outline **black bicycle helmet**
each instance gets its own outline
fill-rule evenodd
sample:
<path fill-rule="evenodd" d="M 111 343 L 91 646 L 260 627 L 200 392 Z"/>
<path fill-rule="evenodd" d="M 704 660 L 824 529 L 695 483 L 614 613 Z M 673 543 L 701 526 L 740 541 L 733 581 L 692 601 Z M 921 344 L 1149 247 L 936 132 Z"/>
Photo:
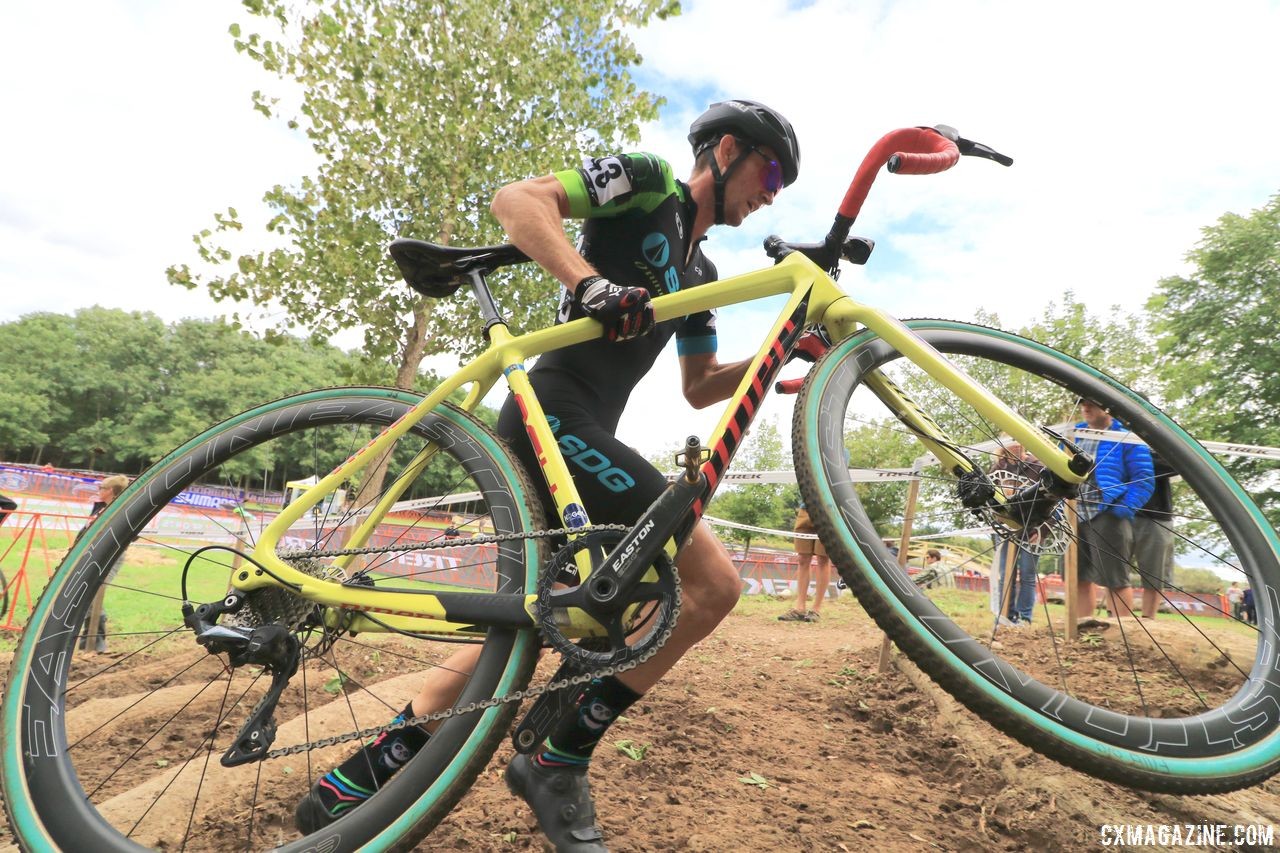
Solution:
<path fill-rule="evenodd" d="M 713 104 L 691 125 L 688 139 L 693 147 L 695 155 L 725 134 L 731 134 L 773 149 L 782 168 L 784 186 L 790 186 L 798 177 L 800 158 L 799 145 L 790 121 L 774 110 L 756 101 L 736 99 Z"/>
<path fill-rule="evenodd" d="M 792 125 L 781 114 L 758 102 L 742 99 L 714 103 L 691 125 L 688 139 L 696 156 L 714 145 L 725 135 L 731 135 L 759 145 L 767 146 L 774 151 L 781 167 L 784 187 L 793 183 L 798 176 L 800 160 L 799 146 Z M 750 154 L 749 150 L 741 155 L 722 172 L 715 158 L 711 158 L 709 164 L 714 178 L 715 220 L 717 224 L 724 224 L 724 188 L 731 173 Z"/>

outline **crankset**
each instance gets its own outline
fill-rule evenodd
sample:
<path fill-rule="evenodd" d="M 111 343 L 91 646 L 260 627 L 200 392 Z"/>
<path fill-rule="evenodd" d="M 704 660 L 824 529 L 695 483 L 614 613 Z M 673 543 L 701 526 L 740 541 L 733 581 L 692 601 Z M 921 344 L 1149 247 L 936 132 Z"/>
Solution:
<path fill-rule="evenodd" d="M 535 614 L 544 640 L 564 656 L 566 662 L 582 671 L 618 665 L 641 658 L 664 641 L 677 618 L 680 595 L 675 565 L 665 551 L 659 550 L 647 573 L 629 591 L 617 584 L 604 596 L 591 577 L 585 582 L 563 587 L 563 579 L 576 579 L 576 558 L 582 551 L 589 551 L 593 567 L 602 564 L 608 554 L 622 542 L 627 534 L 605 529 L 580 536 L 555 554 L 539 580 Z M 578 608 L 590 614 L 605 632 L 591 643 L 577 643 L 561 630 L 569 623 L 569 608 Z M 601 597 L 607 597 L 607 603 L 601 607 Z"/>

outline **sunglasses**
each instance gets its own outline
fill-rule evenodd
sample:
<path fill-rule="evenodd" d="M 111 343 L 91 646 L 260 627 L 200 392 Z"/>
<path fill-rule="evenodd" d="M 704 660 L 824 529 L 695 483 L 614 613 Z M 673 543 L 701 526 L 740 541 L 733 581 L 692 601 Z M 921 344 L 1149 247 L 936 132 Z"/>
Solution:
<path fill-rule="evenodd" d="M 766 161 L 765 169 L 762 173 L 762 180 L 764 188 L 767 192 L 777 194 L 783 187 L 783 180 L 782 167 L 777 160 L 769 157 L 753 145 L 750 150 L 759 155 Z"/>

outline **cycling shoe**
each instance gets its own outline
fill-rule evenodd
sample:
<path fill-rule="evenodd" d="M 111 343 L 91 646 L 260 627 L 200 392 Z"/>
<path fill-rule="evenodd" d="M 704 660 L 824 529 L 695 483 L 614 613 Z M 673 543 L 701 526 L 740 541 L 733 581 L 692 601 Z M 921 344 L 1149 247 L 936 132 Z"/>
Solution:
<path fill-rule="evenodd" d="M 538 767 L 527 755 L 517 754 L 505 772 L 505 781 L 510 790 L 524 799 L 532 810 L 543 832 L 559 853 L 608 853 L 603 841 L 603 832 L 595 822 L 595 811 L 591 796 L 586 767 L 566 769 L 546 769 Z"/>

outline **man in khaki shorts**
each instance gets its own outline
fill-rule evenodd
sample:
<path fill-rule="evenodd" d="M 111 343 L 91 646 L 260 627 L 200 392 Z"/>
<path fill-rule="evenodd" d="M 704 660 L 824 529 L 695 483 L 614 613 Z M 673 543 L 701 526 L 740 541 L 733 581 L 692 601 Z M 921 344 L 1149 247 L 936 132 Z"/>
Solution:
<path fill-rule="evenodd" d="M 796 607 L 778 617 L 779 621 L 816 622 L 820 620 L 820 610 L 830 582 L 830 562 L 822 543 L 815 538 L 797 536 L 794 540 L 794 547 L 798 557 L 797 594 Z M 793 528 L 797 534 L 815 534 L 816 530 L 805 507 L 800 505 Z M 816 583 L 812 609 L 806 609 L 810 579 L 810 567 L 816 557 L 816 563 L 812 578 Z"/>

